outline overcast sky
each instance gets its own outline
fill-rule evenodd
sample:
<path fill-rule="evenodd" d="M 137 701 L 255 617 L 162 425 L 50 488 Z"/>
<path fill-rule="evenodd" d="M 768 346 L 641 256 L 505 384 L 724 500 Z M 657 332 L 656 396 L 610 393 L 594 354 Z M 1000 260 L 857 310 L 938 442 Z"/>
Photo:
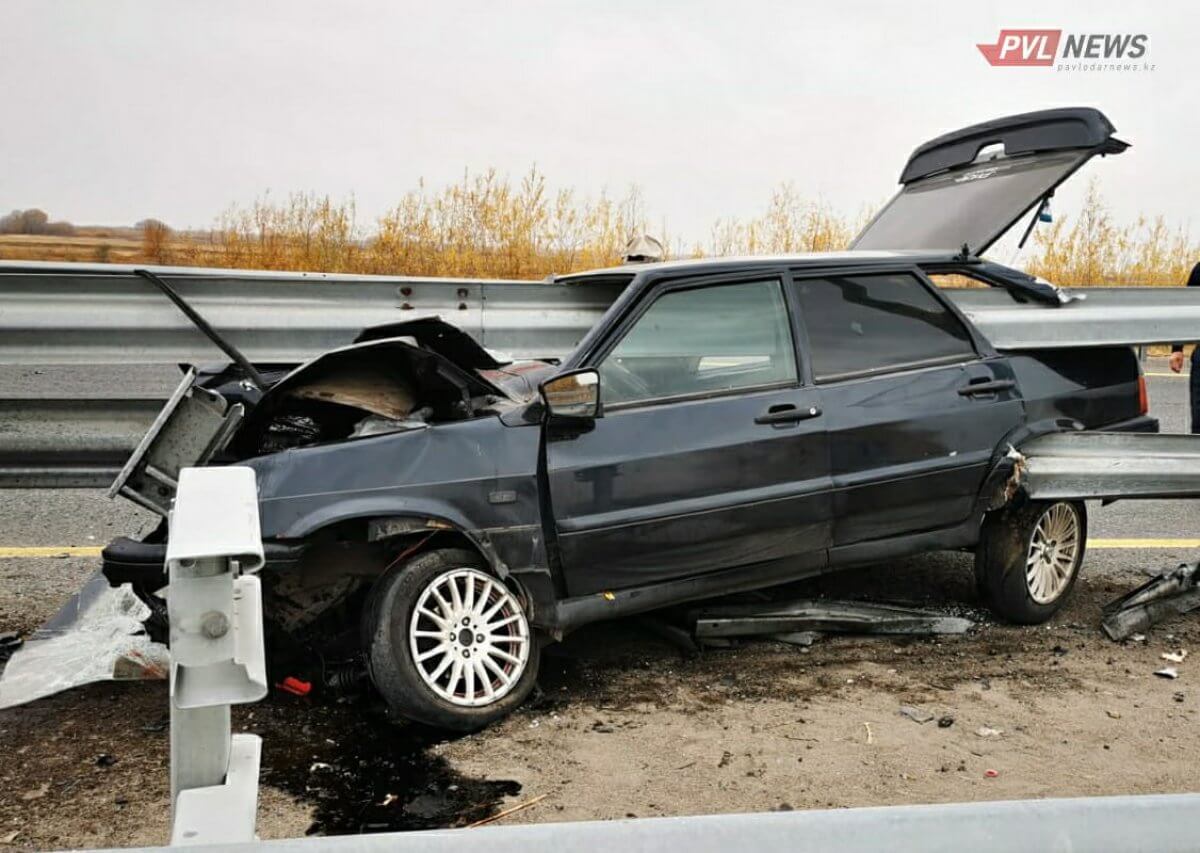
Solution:
<path fill-rule="evenodd" d="M 1200 231 L 1198 147 L 1200 140 L 1200 6 L 1190 0 L 972 3 L 758 2 L 550 2 L 546 3 L 232 2 L 6 0 L 0 7 L 0 208 L 38 206 L 74 222 L 119 224 L 154 215 L 176 226 L 209 226 L 231 202 L 248 203 L 263 192 L 313 191 L 355 198 L 367 224 L 422 178 L 435 186 L 490 165 L 517 177 L 535 163 L 554 182 L 590 194 L 641 187 L 649 214 L 665 218 L 672 236 L 703 240 L 715 218 L 760 213 L 773 187 L 786 180 L 849 215 L 887 198 L 912 147 L 946 130 L 991 117 L 1053 106 L 1092 105 L 1104 110 L 1133 149 L 1088 167 L 1122 216 L 1153 212 Z M 1081 33 L 1146 33 L 1153 72 L 1061 72 L 1044 68 L 992 68 L 974 45 L 995 41 L 1000 27 L 1046 27 Z M 1063 191 L 1056 211 L 1068 212 L 1076 195 Z"/>

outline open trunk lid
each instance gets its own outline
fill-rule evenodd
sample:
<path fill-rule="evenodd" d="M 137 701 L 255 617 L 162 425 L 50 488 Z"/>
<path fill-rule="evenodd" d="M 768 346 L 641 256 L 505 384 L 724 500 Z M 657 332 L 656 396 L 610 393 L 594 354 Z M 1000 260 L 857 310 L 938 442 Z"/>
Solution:
<path fill-rule="evenodd" d="M 919 146 L 910 157 L 900 177 L 901 189 L 852 242 L 851 249 L 872 250 L 924 249 L 958 251 L 977 256 L 991 246 L 1028 211 L 1053 195 L 1055 189 L 1094 156 L 1123 152 L 1129 145 L 1113 136 L 1115 128 L 1100 111 L 1090 108 L 1066 108 L 1034 112 L 997 119 L 946 134 Z"/>

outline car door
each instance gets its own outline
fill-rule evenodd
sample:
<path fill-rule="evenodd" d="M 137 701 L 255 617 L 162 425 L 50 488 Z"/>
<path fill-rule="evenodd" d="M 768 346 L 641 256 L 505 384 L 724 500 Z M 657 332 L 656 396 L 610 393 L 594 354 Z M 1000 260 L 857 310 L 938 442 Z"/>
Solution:
<path fill-rule="evenodd" d="M 599 370 L 602 415 L 585 429 L 566 432 L 546 426 L 546 466 L 559 552 L 569 596 L 631 587 L 733 567 L 794 558 L 798 569 L 824 565 L 830 534 L 830 486 L 827 443 L 818 391 L 800 382 L 791 313 L 781 278 L 769 276 L 668 283 L 652 288 L 589 361 Z"/>
<path fill-rule="evenodd" d="M 1023 419 L 1023 405 L 1007 359 L 990 351 L 985 342 L 972 335 L 957 312 L 916 269 L 891 272 L 796 277 L 793 283 L 806 334 L 814 380 L 821 393 L 830 445 L 835 547 L 950 527 L 964 522 L 969 516 L 998 444 Z"/>

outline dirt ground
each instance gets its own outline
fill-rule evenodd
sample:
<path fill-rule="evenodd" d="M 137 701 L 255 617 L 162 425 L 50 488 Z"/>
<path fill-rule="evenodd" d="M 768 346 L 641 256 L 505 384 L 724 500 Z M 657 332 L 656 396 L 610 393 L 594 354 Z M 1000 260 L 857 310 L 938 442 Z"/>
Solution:
<path fill-rule="evenodd" d="M 513 823 L 951 801 L 1195 790 L 1200 743 L 1191 730 L 1200 702 L 1191 658 L 1180 665 L 1178 681 L 1154 676 L 1164 651 L 1198 647 L 1200 627 L 1187 617 L 1154 630 L 1144 642 L 1110 643 L 1096 629 L 1101 605 L 1145 579 L 1131 571 L 1082 576 L 1068 608 L 1048 626 L 1016 629 L 987 623 L 959 638 L 826 637 L 808 650 L 769 641 L 687 655 L 635 620 L 594 626 L 547 651 L 538 695 L 518 713 L 483 732 L 453 740 L 416 726 L 388 720 L 371 697 L 301 699 L 280 693 L 235 714 L 235 728 L 258 732 L 265 740 L 258 830 L 263 838 L 466 825 L 516 805 L 537 801 L 503 819 Z M 164 684 L 95 685 L 0 714 L 0 844 L 25 849 L 163 843 L 168 831 L 167 706 Z M 803 591 L 974 605 L 967 555 L 942 554 L 809 584 Z M 934 716 L 923 725 L 898 713 L 910 705 Z"/>

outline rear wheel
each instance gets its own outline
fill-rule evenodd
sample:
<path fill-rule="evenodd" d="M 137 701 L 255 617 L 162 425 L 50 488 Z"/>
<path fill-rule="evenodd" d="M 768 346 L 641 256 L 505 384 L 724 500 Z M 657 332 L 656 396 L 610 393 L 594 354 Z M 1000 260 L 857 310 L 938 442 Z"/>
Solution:
<path fill-rule="evenodd" d="M 976 554 L 975 568 L 977 587 L 992 609 L 1004 619 L 1020 624 L 1037 624 L 1045 621 L 1060 609 L 1075 584 L 1086 547 L 1087 517 L 1083 502 L 1057 501 L 1030 501 L 1018 506 L 992 514 L 985 520 Z"/>
<path fill-rule="evenodd" d="M 444 549 L 421 554 L 381 577 L 364 615 L 370 671 L 375 684 L 389 704 L 404 716 L 442 728 L 463 731 L 479 729 L 511 712 L 523 702 L 535 684 L 539 661 L 538 639 L 529 626 L 526 611 L 519 595 L 485 570 L 483 562 L 474 552 L 458 549 Z"/>

